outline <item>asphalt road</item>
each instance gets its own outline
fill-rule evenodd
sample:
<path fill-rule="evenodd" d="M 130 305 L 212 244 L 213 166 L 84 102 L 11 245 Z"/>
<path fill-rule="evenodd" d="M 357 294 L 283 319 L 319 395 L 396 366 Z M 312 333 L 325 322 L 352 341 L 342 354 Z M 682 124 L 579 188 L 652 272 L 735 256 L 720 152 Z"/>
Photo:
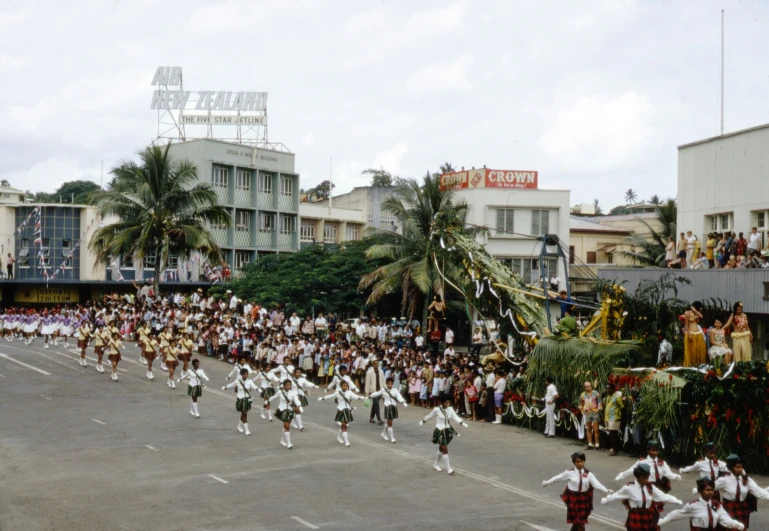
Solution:
<path fill-rule="evenodd" d="M 541 488 L 541 481 L 570 467 L 569 455 L 581 446 L 568 439 L 546 439 L 528 430 L 472 422 L 449 447 L 454 476 L 432 470 L 435 448 L 429 441 L 434 425 L 417 426 L 428 410 L 402 407 L 395 425 L 396 445 L 380 438 L 381 427 L 368 423 L 368 412 L 359 407 L 350 430 L 351 448 L 337 444 L 333 401 L 317 403 L 318 391 L 314 392 L 303 416 L 305 432 L 292 431 L 292 451 L 280 446 L 281 425 L 262 420 L 256 407 L 250 414 L 251 437 L 238 434 L 234 395 L 219 390 L 232 366 L 202 357 L 202 367 L 212 379 L 199 402 L 201 418 L 190 417 L 185 384 L 172 391 L 165 385 L 166 374 L 156 369 L 156 380 L 147 382 L 134 345 L 130 343 L 120 365 L 120 382 L 111 381 L 107 364 L 105 374 L 96 373 L 91 348 L 88 368 L 78 366 L 76 351 L 58 346 L 45 351 L 39 339 L 32 346 L 1 340 L 0 351 L 0 531 L 101 530 L 195 530 L 420 529 L 429 530 L 466 529 L 540 531 L 569 529 L 560 497 L 564 484 Z M 626 457 L 609 458 L 605 452 L 589 452 L 587 466 L 607 487 L 618 489 L 614 476 L 634 463 Z M 619 503 L 601 507 L 597 500 L 589 529 L 597 531 L 624 529 L 625 510 Z M 686 502 L 694 498 L 690 491 L 696 477 L 688 475 L 673 487 L 673 494 Z M 769 529 L 766 507 L 753 516 L 751 529 Z M 664 529 L 689 530 L 688 523 L 679 521 Z M 768 479 L 754 476 L 761 486 L 769 485 Z"/>

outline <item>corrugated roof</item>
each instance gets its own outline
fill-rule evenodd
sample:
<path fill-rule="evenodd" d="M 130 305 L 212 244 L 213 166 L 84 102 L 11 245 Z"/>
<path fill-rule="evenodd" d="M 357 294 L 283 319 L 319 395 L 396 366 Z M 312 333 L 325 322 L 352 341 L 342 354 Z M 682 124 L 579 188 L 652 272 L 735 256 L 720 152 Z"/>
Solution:
<path fill-rule="evenodd" d="M 590 221 L 586 220 L 584 217 L 570 216 L 570 231 L 597 232 L 623 234 L 630 234 L 630 231 L 618 229 Z"/>

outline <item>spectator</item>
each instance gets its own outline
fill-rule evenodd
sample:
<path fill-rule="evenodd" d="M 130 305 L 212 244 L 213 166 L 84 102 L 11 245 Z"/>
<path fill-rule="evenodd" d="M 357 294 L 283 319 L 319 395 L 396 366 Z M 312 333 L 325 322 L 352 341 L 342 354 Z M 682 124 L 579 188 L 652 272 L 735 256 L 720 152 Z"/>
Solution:
<path fill-rule="evenodd" d="M 696 237 L 692 233 L 692 231 L 687 231 L 686 242 L 687 240 L 686 253 L 686 263 L 687 267 L 691 267 L 695 258 L 695 248 L 697 240 Z"/>
<path fill-rule="evenodd" d="M 14 279 L 14 264 L 16 261 L 14 257 L 13 257 L 11 253 L 8 253 L 7 258 L 8 256 L 7 265 L 6 263 L 7 271 L 7 277 L 9 280 Z"/>
<path fill-rule="evenodd" d="M 736 241 L 736 251 L 734 254 L 739 257 L 745 257 L 747 249 L 747 240 L 743 237 L 743 233 L 741 231 L 737 240 Z"/>
<path fill-rule="evenodd" d="M 675 258 L 675 242 L 672 236 L 668 237 L 668 242 L 666 246 L 666 252 L 665 259 L 668 266 Z"/>
<path fill-rule="evenodd" d="M 494 396 L 495 419 L 492 424 L 502 424 L 502 409 L 504 394 L 507 386 L 507 382 L 505 377 L 505 373 L 503 369 L 498 369 L 495 371 Z"/>
<path fill-rule="evenodd" d="M 585 425 L 588 444 L 586 448 L 589 450 L 600 448 L 600 434 L 599 430 L 600 420 L 600 412 L 602 404 L 601 400 L 600 393 L 592 388 L 592 384 L 589 380 L 584 383 L 584 391 L 580 397 L 580 408 L 585 419 Z"/>
<path fill-rule="evenodd" d="M 757 227 L 752 227 L 751 232 L 749 236 L 749 241 L 747 245 L 748 252 L 759 252 L 761 247 L 761 236 L 758 232 Z"/>
<path fill-rule="evenodd" d="M 732 232 L 725 233 L 725 237 L 724 250 L 725 260 L 728 260 L 730 256 L 735 255 L 736 257 L 735 248 L 735 234 Z"/>
<path fill-rule="evenodd" d="M 708 269 L 709 263 L 706 257 L 705 253 L 699 253 L 699 255 L 692 265 L 692 269 Z"/>
<path fill-rule="evenodd" d="M 550 279 L 550 289 L 555 292 L 557 292 L 559 288 L 560 284 L 560 279 L 555 272 L 554 272 L 551 278 Z"/>
<path fill-rule="evenodd" d="M 688 242 L 685 233 L 681 232 L 679 240 L 677 245 L 680 268 L 684 269 L 686 267 L 687 249 Z"/>
<path fill-rule="evenodd" d="M 559 294 L 560 301 L 560 317 L 563 318 L 566 314 L 567 310 L 572 309 L 574 301 L 568 295 L 566 290 L 562 290 Z"/>
<path fill-rule="evenodd" d="M 480 355 L 480 352 L 483 345 L 483 335 L 480 327 L 476 327 L 472 337 L 472 348 L 470 353 L 476 355 Z"/>
<path fill-rule="evenodd" d="M 712 232 L 708 234 L 708 238 L 706 242 L 706 257 L 708 261 L 708 267 L 711 268 L 715 267 L 714 262 L 716 242 L 716 234 Z"/>
<path fill-rule="evenodd" d="M 621 428 L 621 417 L 623 404 L 621 391 L 617 391 L 613 384 L 608 384 L 607 388 L 608 396 L 606 400 L 606 405 L 604 417 L 606 427 L 608 428 L 610 436 L 611 449 L 609 453 L 610 456 L 616 456 L 620 448 L 620 442 L 619 431 Z"/>
<path fill-rule="evenodd" d="M 447 347 L 453 345 L 454 339 L 454 333 L 452 329 L 448 326 L 447 326 L 445 331 L 445 335 L 444 340 Z"/>
<path fill-rule="evenodd" d="M 550 375 L 545 378 L 546 388 L 545 402 L 546 408 L 546 427 L 543 436 L 550 438 L 555 438 L 555 416 L 556 401 L 559 396 L 553 379 Z"/>

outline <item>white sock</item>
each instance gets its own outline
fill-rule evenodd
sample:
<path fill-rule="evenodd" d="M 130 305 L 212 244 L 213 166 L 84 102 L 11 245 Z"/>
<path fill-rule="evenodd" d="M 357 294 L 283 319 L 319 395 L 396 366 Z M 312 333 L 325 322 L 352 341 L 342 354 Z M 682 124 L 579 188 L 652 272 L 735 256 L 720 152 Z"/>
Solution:
<path fill-rule="evenodd" d="M 341 442 L 343 440 L 342 437 L 342 433 L 341 427 L 338 432 L 337 439 L 337 440 Z"/>
<path fill-rule="evenodd" d="M 238 429 L 242 429 L 243 427 L 243 423 L 244 422 L 240 421 L 239 420 Z"/>
<path fill-rule="evenodd" d="M 263 409 L 260 416 L 261 416 L 262 419 L 265 419 L 266 418 L 265 414 L 265 410 Z"/>
<path fill-rule="evenodd" d="M 342 436 L 345 443 L 348 447 L 350 445 L 347 432 L 342 432 Z"/>
<path fill-rule="evenodd" d="M 441 458 L 442 455 L 439 451 L 436 455 L 434 462 L 434 466 L 436 467 L 439 465 L 439 461 Z"/>
<path fill-rule="evenodd" d="M 193 402 L 192 406 L 193 410 L 197 416 L 198 413 L 199 415 L 198 408 L 198 404 L 194 402 Z"/>
<path fill-rule="evenodd" d="M 386 436 L 386 434 L 388 430 L 388 427 L 387 429 L 386 425 L 381 434 L 384 438 L 388 438 Z"/>
<path fill-rule="evenodd" d="M 303 427 L 302 423 L 301 414 L 297 414 L 295 417 L 298 424 L 299 429 L 302 429 Z"/>
<path fill-rule="evenodd" d="M 290 436 L 290 432 L 284 432 L 284 434 L 285 440 L 288 446 L 291 446 Z"/>
<path fill-rule="evenodd" d="M 445 465 L 447 470 L 449 473 L 452 471 L 449 460 L 449 456 L 448 454 L 444 454 L 443 457 L 445 461 Z"/>
<path fill-rule="evenodd" d="M 285 439 L 286 433 L 287 432 L 283 431 L 281 433 L 281 442 L 280 440 L 281 445 L 285 445 Z"/>
<path fill-rule="evenodd" d="M 393 427 L 389 427 L 388 426 L 387 431 L 390 437 L 390 440 L 392 441 L 396 440 L 394 438 L 394 434 Z"/>
<path fill-rule="evenodd" d="M 267 416 L 268 420 L 272 420 L 273 416 L 271 410 L 267 410 Z"/>

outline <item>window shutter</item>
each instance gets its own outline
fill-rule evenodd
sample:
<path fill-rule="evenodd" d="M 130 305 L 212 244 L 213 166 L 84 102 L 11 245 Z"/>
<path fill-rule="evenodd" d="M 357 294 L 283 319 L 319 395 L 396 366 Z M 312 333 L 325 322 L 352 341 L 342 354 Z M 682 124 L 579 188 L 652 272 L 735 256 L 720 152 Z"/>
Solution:
<path fill-rule="evenodd" d="M 505 229 L 505 210 L 500 208 L 496 210 L 496 228 L 498 235 Z"/>
<path fill-rule="evenodd" d="M 524 282 L 528 283 L 532 282 L 532 261 L 529 259 L 523 259 L 524 270 L 524 274 L 522 276 Z"/>
<path fill-rule="evenodd" d="M 541 234 L 549 234 L 549 210 L 540 210 L 541 220 L 540 224 L 541 228 Z"/>
<path fill-rule="evenodd" d="M 507 209 L 505 212 L 505 230 L 507 234 L 511 235 L 514 231 L 514 209 Z"/>
<path fill-rule="evenodd" d="M 532 210 L 532 235 L 537 236 L 541 234 L 540 229 L 540 210 Z"/>

